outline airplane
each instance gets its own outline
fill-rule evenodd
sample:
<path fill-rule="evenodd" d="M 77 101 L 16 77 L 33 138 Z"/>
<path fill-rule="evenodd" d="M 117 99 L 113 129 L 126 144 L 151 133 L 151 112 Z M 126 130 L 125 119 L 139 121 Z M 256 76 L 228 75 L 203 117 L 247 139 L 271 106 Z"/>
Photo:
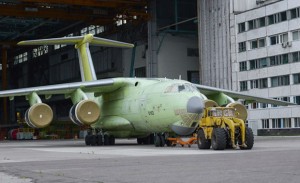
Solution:
<path fill-rule="evenodd" d="M 18 45 L 52 45 L 61 44 L 74 45 L 78 52 L 82 82 L 78 82 L 0 91 L 0 97 L 7 97 L 11 100 L 19 96 L 24 96 L 28 101 L 30 106 L 25 115 L 25 120 L 28 125 L 33 128 L 43 128 L 49 125 L 53 119 L 53 112 L 49 105 L 44 104 L 40 96 L 45 96 L 45 99 L 50 99 L 52 95 L 64 95 L 66 99 L 71 99 L 73 104 L 70 110 L 69 116 L 72 122 L 77 125 L 89 125 L 92 129 L 85 138 L 86 145 L 114 145 L 116 138 L 137 138 L 138 144 L 153 144 L 154 142 L 160 146 L 164 145 L 165 134 L 173 134 L 183 136 L 192 134 L 196 129 L 201 118 L 204 108 L 215 102 L 221 106 L 230 106 L 235 108 L 242 119 L 246 120 L 247 116 L 246 108 L 240 103 L 236 99 L 243 99 L 248 102 L 259 102 L 285 106 L 295 104 L 282 101 L 244 94 L 228 90 L 191 83 L 184 80 L 161 78 L 112 78 L 97 80 L 91 56 L 88 45 L 125 48 L 133 48 L 133 44 L 95 37 L 91 33 L 83 36 L 57 38 L 23 41 L 19 42 Z"/>

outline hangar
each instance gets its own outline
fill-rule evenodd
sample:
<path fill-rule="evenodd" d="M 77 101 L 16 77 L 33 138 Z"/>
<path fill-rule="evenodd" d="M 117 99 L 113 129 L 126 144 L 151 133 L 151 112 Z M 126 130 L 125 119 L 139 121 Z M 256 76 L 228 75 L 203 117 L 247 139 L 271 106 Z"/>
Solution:
<path fill-rule="evenodd" d="M 132 43 L 137 46 L 131 50 L 125 50 L 113 48 L 90 47 L 98 79 L 117 77 L 163 77 L 188 79 L 199 83 L 198 66 L 197 23 L 196 24 L 197 14 L 196 1 L 165 1 L 161 2 L 140 0 L 132 1 L 123 0 L 119 1 L 98 1 L 94 0 L 84 1 L 57 1 L 33 0 L 16 1 L 10 0 L 4 0 L 0 2 L 1 14 L 0 24 L 1 28 L 0 34 L 2 69 L 1 82 L 2 89 L 10 89 L 80 81 L 79 63 L 77 53 L 73 46 L 60 45 L 50 46 L 15 46 L 18 41 L 24 40 L 70 36 L 76 36 L 91 34 L 101 37 Z M 58 96 L 53 98 L 48 102 L 56 114 L 53 125 L 44 133 L 54 133 L 63 138 L 69 138 L 80 129 L 69 123 L 68 113 L 71 103 Z M 13 101 L 3 100 L 1 107 L 1 119 L 2 139 L 9 129 L 19 127 L 26 127 L 23 120 L 25 111 L 28 107 L 28 102 L 23 98 L 17 98 Z M 174 64 L 171 68 L 169 64 Z"/>
<path fill-rule="evenodd" d="M 89 0 L 84 2 L 67 0 L 57 2 L 49 0 L 0 0 L 0 42 L 2 49 L 0 58 L 2 62 L 1 81 L 2 90 L 78 81 L 80 80 L 78 57 L 73 47 L 64 45 L 29 47 L 22 47 L 16 46 L 17 41 L 32 39 L 84 35 L 89 33 L 102 37 L 136 44 L 133 50 L 123 50 L 115 48 L 91 48 L 92 55 L 98 78 L 125 77 L 156 77 L 181 78 L 196 83 L 253 94 L 257 94 L 264 97 L 275 98 L 298 103 L 300 89 L 297 84 L 299 77 L 297 60 L 293 61 L 300 49 L 297 45 L 296 31 L 300 28 L 297 24 L 300 4 L 294 0 L 246 0 L 246 6 L 237 0 L 195 0 L 191 1 L 177 0 L 158 1 L 152 0 L 137 0 L 133 1 L 121 0 L 103 1 Z M 299 107 L 274 108 L 274 106 L 254 103 L 249 106 L 250 113 L 248 121 L 250 126 L 260 134 L 299 133 L 297 129 L 300 124 Z M 9 101 L 5 99 L 1 103 L 1 137 L 3 138 L 9 129 L 24 126 L 22 119 L 28 106 L 24 98 L 19 98 L 13 101 Z M 69 124 L 68 113 L 71 103 L 58 96 L 53 98 L 48 102 L 56 113 L 55 122 L 46 133 L 58 133 L 65 138 L 72 137 L 79 129 Z M 278 32 L 283 27 L 288 28 L 285 32 Z"/>

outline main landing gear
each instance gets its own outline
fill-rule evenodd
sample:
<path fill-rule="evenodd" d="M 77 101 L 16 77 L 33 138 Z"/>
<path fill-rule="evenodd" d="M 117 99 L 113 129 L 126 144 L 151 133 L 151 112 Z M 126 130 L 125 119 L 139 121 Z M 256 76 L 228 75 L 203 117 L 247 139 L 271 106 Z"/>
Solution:
<path fill-rule="evenodd" d="M 112 135 L 110 135 L 105 133 L 103 134 L 100 130 L 97 134 L 95 129 L 91 131 L 89 131 L 87 135 L 85 137 L 85 144 L 88 146 L 95 146 L 110 145 L 114 145 L 115 143 L 115 137 Z"/>
<path fill-rule="evenodd" d="M 137 138 L 137 142 L 139 145 L 144 144 L 145 145 L 154 144 L 154 139 L 155 141 L 154 136 L 154 134 L 151 134 L 147 136 L 142 138 Z"/>

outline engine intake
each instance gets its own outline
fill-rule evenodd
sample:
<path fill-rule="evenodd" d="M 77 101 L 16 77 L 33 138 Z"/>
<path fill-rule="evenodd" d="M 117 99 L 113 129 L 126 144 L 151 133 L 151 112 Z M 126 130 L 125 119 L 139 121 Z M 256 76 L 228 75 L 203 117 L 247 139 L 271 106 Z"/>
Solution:
<path fill-rule="evenodd" d="M 231 107 L 235 108 L 236 112 L 238 112 L 237 117 L 238 118 L 242 119 L 242 120 L 246 121 L 248 113 L 247 114 L 247 110 L 246 108 L 243 104 L 235 102 L 234 103 L 230 103 L 225 107 Z"/>
<path fill-rule="evenodd" d="M 30 107 L 25 113 L 25 121 L 27 124 L 29 126 L 33 128 L 43 128 L 49 125 L 53 119 L 53 112 L 51 108 L 47 104 L 41 103 L 37 103 Z"/>
<path fill-rule="evenodd" d="M 73 123 L 80 126 L 83 125 L 90 125 L 97 121 L 99 119 L 100 115 L 100 108 L 97 104 L 97 103 L 91 100 L 83 100 L 78 103 L 72 106 L 69 112 L 69 116 Z"/>
<path fill-rule="evenodd" d="M 216 102 L 212 100 L 206 99 L 205 101 L 204 99 L 204 104 L 205 108 L 212 107 L 218 107 L 219 106 Z"/>

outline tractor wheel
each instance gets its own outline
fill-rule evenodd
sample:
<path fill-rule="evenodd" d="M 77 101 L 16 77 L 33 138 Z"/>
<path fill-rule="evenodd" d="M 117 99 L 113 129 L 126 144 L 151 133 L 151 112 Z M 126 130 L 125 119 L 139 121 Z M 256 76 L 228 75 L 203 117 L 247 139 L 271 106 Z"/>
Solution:
<path fill-rule="evenodd" d="M 227 139 L 226 131 L 222 128 L 214 128 L 212 134 L 212 148 L 215 150 L 224 150 L 226 147 L 227 140 L 226 137 Z"/>
<path fill-rule="evenodd" d="M 245 132 L 245 145 L 246 143 L 247 147 L 242 147 L 240 146 L 240 149 L 244 150 L 251 149 L 252 149 L 252 148 L 254 144 L 254 137 L 252 129 L 248 127 L 246 127 Z M 239 145 L 243 144 L 241 142 L 241 140 L 239 140 Z"/>
<path fill-rule="evenodd" d="M 198 131 L 197 136 L 197 144 L 199 149 L 210 149 L 211 144 L 211 140 L 210 139 L 206 139 L 205 136 L 204 132 L 202 128 L 201 127 Z"/>

